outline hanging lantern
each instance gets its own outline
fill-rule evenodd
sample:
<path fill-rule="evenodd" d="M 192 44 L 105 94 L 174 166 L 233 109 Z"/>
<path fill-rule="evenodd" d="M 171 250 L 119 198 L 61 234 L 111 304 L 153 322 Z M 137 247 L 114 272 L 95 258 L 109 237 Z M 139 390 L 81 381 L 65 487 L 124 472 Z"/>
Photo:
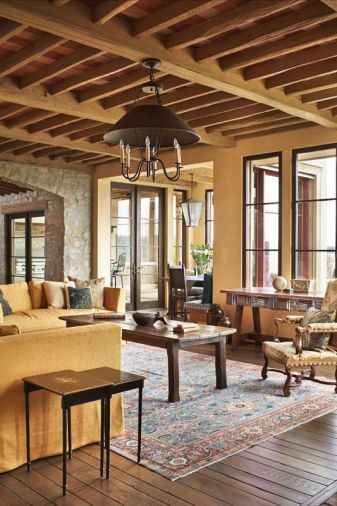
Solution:
<path fill-rule="evenodd" d="M 182 212 L 183 214 L 186 227 L 195 227 L 199 226 L 199 223 L 203 206 L 203 202 L 193 198 L 193 174 L 191 174 L 191 196 L 192 197 L 181 203 Z"/>

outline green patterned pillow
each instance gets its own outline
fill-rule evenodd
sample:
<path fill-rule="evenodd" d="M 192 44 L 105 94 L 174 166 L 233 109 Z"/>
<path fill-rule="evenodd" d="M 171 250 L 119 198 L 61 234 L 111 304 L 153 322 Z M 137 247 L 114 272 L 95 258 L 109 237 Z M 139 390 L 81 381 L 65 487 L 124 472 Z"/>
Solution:
<path fill-rule="evenodd" d="M 7 316 L 11 314 L 12 314 L 12 309 L 10 305 L 4 296 L 3 292 L 0 288 L 0 303 L 2 306 L 3 316 Z"/>
<path fill-rule="evenodd" d="M 300 326 L 304 327 L 312 323 L 330 323 L 335 321 L 336 317 L 336 311 L 322 311 L 312 307 L 310 307 L 306 312 L 303 317 L 301 321 Z M 312 333 L 310 334 L 304 334 L 302 341 L 302 346 L 304 350 L 320 351 L 324 349 L 328 346 L 330 338 L 330 334 L 324 333 Z"/>
<path fill-rule="evenodd" d="M 67 287 L 68 295 L 68 300 L 69 302 L 68 307 L 72 309 L 92 309 L 92 305 L 91 292 L 90 287 L 80 288 L 74 288 L 69 286 Z"/>

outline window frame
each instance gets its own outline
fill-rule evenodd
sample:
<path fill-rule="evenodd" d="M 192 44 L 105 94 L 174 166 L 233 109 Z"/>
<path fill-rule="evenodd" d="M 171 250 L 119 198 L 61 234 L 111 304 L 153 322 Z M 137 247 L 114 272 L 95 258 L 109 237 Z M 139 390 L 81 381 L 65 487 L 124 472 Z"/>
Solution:
<path fill-rule="evenodd" d="M 186 266 L 187 256 L 186 248 L 187 242 L 187 228 L 182 214 L 182 264 Z M 178 188 L 174 188 L 173 191 L 173 196 L 175 192 L 176 193 L 181 193 L 182 197 L 182 202 L 186 201 L 187 199 L 187 191 L 183 189 Z M 173 201 L 172 204 L 173 206 Z"/>
<path fill-rule="evenodd" d="M 329 143 L 331 144 L 317 145 L 293 149 L 292 152 L 292 194 L 291 217 L 291 225 L 292 229 L 291 236 L 291 275 L 292 279 L 296 279 L 296 253 L 300 251 L 304 251 L 316 253 L 330 251 L 332 250 L 313 249 L 301 250 L 296 247 L 297 243 L 297 204 L 300 202 L 322 202 L 335 200 L 336 216 L 335 243 L 335 262 L 334 269 L 335 275 L 337 268 L 337 175 L 336 177 L 336 187 L 335 198 L 326 198 L 302 200 L 297 199 L 298 188 L 297 181 L 297 159 L 299 154 L 304 153 L 309 153 L 324 150 L 335 149 L 336 173 L 337 174 L 337 143 Z"/>
<path fill-rule="evenodd" d="M 281 275 L 282 269 L 282 192 L 283 178 L 282 163 L 283 165 L 282 151 L 276 151 L 274 152 L 262 153 L 255 155 L 251 155 L 243 157 L 243 184 L 242 207 L 242 283 L 242 287 L 246 287 L 247 266 L 246 263 L 246 253 L 249 251 L 278 251 L 278 275 Z M 277 157 L 279 161 L 278 174 L 279 181 L 278 202 L 278 223 L 279 227 L 278 234 L 278 249 L 257 249 L 247 248 L 247 208 L 255 206 L 252 204 L 247 204 L 247 163 L 253 161 L 273 157 Z M 258 203 L 264 205 L 268 203 Z"/>
<path fill-rule="evenodd" d="M 213 201 L 214 194 L 214 190 L 213 188 L 211 189 L 206 189 L 205 192 L 205 244 L 210 244 L 213 248 L 213 244 L 209 241 L 209 236 L 208 238 L 209 233 L 208 228 L 209 225 L 213 227 L 213 238 L 214 236 L 214 216 L 213 214 L 213 219 L 208 219 L 209 212 L 208 214 L 209 206 L 209 200 L 208 196 L 212 193 L 212 199 Z M 214 205 L 213 208 L 214 210 Z"/>

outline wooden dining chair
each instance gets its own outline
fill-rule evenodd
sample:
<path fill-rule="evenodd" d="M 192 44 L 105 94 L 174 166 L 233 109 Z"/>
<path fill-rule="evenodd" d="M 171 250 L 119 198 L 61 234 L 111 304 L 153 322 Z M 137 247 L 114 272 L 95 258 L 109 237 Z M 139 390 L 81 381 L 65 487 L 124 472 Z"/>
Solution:
<path fill-rule="evenodd" d="M 169 304 L 168 311 L 170 319 L 176 319 L 180 317 L 184 318 L 184 303 L 188 301 L 195 300 L 199 300 L 201 303 L 201 298 L 200 293 L 195 294 L 192 290 L 188 290 L 186 282 L 185 270 L 185 266 L 181 265 L 177 266 L 168 264 L 168 277 L 169 299 Z"/>

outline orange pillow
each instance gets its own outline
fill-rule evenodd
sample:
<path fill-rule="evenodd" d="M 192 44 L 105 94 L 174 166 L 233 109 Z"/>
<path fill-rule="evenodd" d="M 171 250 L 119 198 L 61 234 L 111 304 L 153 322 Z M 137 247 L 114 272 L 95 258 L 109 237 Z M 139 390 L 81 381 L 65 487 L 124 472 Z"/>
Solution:
<path fill-rule="evenodd" d="M 29 281 L 28 286 L 28 288 L 32 303 L 32 308 L 35 309 L 47 308 L 47 300 L 44 289 L 43 282 L 35 281 Z"/>

